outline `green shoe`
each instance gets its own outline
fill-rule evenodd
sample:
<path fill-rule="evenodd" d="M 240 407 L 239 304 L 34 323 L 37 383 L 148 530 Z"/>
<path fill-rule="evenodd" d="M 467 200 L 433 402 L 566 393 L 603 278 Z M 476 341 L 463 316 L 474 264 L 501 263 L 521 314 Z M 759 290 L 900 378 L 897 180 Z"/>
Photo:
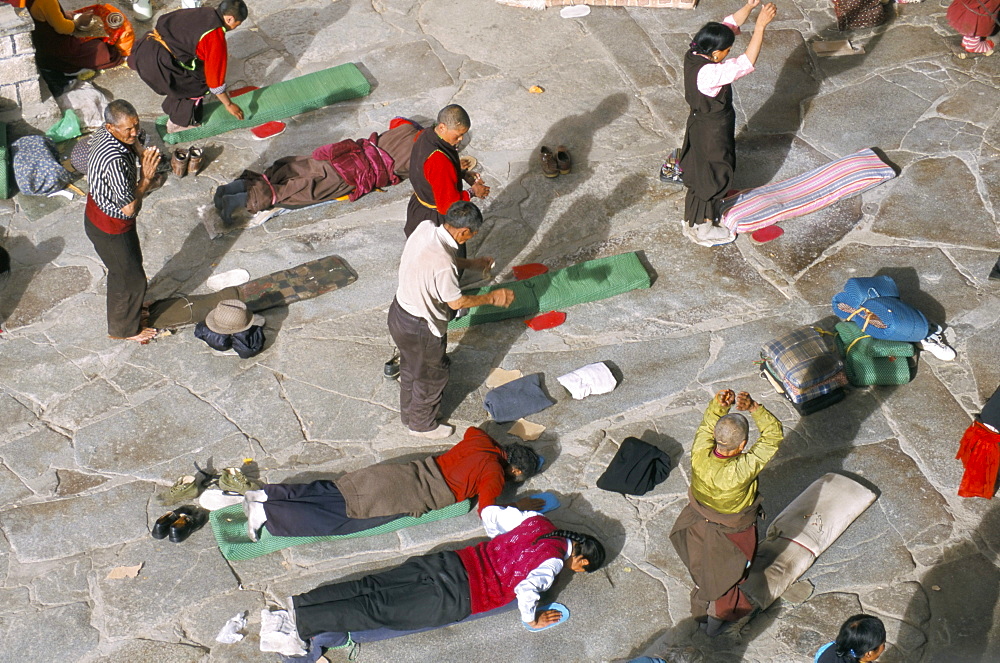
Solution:
<path fill-rule="evenodd" d="M 224 491 L 235 492 L 240 494 L 244 494 L 250 490 L 258 490 L 262 487 L 262 483 L 251 480 L 240 470 L 236 468 L 229 467 L 222 470 L 218 480 L 219 488 Z"/>
<path fill-rule="evenodd" d="M 181 502 L 190 501 L 196 498 L 200 494 L 201 484 L 194 475 L 186 475 L 178 478 L 170 488 L 160 495 L 159 499 L 162 504 L 167 506 Z"/>

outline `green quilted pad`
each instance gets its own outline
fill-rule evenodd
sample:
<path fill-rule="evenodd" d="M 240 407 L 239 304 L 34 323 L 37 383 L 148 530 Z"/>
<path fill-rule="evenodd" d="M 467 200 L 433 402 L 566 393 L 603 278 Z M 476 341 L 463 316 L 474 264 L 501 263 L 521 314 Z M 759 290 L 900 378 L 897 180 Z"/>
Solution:
<path fill-rule="evenodd" d="M 510 308 L 505 309 L 489 305 L 472 308 L 468 314 L 449 323 L 450 330 L 513 318 L 527 318 L 543 312 L 561 310 L 578 304 L 596 301 L 641 288 L 649 288 L 651 284 L 649 274 L 636 253 L 628 253 L 589 261 L 520 281 L 501 284 L 463 292 L 467 295 L 481 295 L 498 288 L 511 288 L 515 294 L 515 300 Z"/>
<path fill-rule="evenodd" d="M 467 514 L 471 509 L 472 500 L 464 500 L 437 510 L 431 511 L 419 517 L 406 516 L 367 530 L 344 535 L 305 537 L 282 537 L 272 536 L 265 527 L 261 530 L 259 542 L 251 542 L 247 534 L 246 519 L 241 503 L 210 512 L 210 523 L 222 554 L 228 560 L 248 560 L 290 547 L 310 543 L 372 536 L 391 532 L 408 527 L 424 524 Z"/>
<path fill-rule="evenodd" d="M 10 198 L 12 191 L 11 182 L 12 178 L 10 153 L 7 138 L 7 129 L 6 124 L 0 122 L 0 199 L 5 199 Z"/>
<path fill-rule="evenodd" d="M 157 129 L 165 143 L 172 144 L 197 140 L 241 128 L 251 128 L 271 121 L 280 120 L 330 105 L 337 102 L 368 95 L 371 90 L 371 84 L 354 64 L 343 64 L 248 92 L 231 100 L 244 110 L 245 120 L 237 120 L 216 100 L 205 102 L 203 123 L 197 127 L 173 133 L 166 133 L 167 115 L 161 116 L 155 121 Z"/>
<path fill-rule="evenodd" d="M 913 343 L 875 339 L 867 336 L 852 322 L 840 322 L 835 327 L 837 332 L 836 345 L 839 353 L 844 359 L 845 370 L 849 382 L 855 386 L 888 385 L 901 385 L 911 381 L 915 373 L 914 368 L 909 358 L 914 356 L 915 350 Z"/>

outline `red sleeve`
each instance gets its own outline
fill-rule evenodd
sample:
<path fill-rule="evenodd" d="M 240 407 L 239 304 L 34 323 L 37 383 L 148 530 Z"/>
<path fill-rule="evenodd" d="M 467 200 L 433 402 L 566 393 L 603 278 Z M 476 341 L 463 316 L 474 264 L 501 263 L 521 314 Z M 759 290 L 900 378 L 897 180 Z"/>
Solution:
<path fill-rule="evenodd" d="M 502 492 L 505 484 L 505 478 L 503 469 L 499 464 L 491 461 L 492 467 L 483 471 L 480 475 L 476 490 L 477 498 L 477 509 L 480 516 L 483 509 L 489 506 L 495 505 L 498 498 Z"/>
<path fill-rule="evenodd" d="M 442 215 L 446 214 L 451 205 L 459 200 L 470 201 L 469 193 L 462 190 L 454 164 L 442 152 L 434 152 L 426 160 L 424 164 L 424 174 L 426 179 L 431 186 L 434 194 L 434 199 L 438 212 Z"/>
<path fill-rule="evenodd" d="M 226 86 L 225 82 L 227 67 L 227 47 L 225 37 L 225 32 L 223 28 L 218 28 L 203 35 L 196 48 L 196 57 L 204 63 L 204 71 L 207 85 L 212 93 L 217 94 L 225 92 Z"/>

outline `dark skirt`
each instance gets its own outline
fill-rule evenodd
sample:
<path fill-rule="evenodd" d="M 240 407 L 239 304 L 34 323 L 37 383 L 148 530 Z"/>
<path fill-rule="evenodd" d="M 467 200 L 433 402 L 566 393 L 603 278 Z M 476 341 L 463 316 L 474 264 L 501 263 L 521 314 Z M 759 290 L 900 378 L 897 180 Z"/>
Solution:
<path fill-rule="evenodd" d="M 35 27 L 32 37 L 36 53 L 35 59 L 39 69 L 68 73 L 74 73 L 82 69 L 92 69 L 97 70 L 110 68 L 120 65 L 124 59 L 119 50 L 100 39 L 81 39 L 72 35 L 59 34 L 47 23 L 35 21 Z"/>
<path fill-rule="evenodd" d="M 889 17 L 889 7 L 878 0 L 834 0 L 835 11 L 838 23 L 838 29 L 842 31 L 847 30 L 873 27 L 883 24 Z"/>
<path fill-rule="evenodd" d="M 1000 8 L 1000 0 L 953 0 L 947 11 L 946 16 L 949 23 L 959 34 L 984 38 L 993 34 L 997 29 L 998 12 Z"/>
<path fill-rule="evenodd" d="M 262 504 L 267 518 L 265 526 L 270 534 L 277 536 L 323 536 L 351 534 L 376 527 L 396 519 L 403 514 L 375 518 L 353 519 L 347 516 L 346 503 L 340 491 L 332 481 L 320 480 L 307 484 L 268 484 L 263 489 L 269 498 Z"/>
<path fill-rule="evenodd" d="M 683 183 L 687 189 L 684 220 L 690 225 L 702 223 L 704 219 L 717 220 L 720 215 L 720 203 L 731 188 L 735 167 L 735 110 L 730 106 L 721 112 L 713 113 L 690 112 L 679 162 L 683 172 Z"/>
<path fill-rule="evenodd" d="M 166 97 L 162 104 L 162 108 L 172 122 L 181 126 L 191 126 L 201 123 L 203 110 L 202 98 L 208 91 L 202 63 L 198 60 L 194 69 L 190 70 L 180 66 L 167 50 L 152 38 L 147 35 L 136 43 L 128 60 L 129 67 L 135 70 L 143 81 L 156 93 Z"/>

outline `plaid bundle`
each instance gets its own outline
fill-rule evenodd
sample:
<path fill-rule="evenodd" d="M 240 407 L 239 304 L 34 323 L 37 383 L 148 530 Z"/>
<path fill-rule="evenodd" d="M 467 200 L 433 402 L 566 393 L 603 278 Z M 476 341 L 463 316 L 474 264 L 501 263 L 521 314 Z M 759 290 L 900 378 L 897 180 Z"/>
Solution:
<path fill-rule="evenodd" d="M 814 328 L 806 326 L 792 331 L 764 345 L 761 354 L 776 378 L 796 392 L 804 393 L 817 386 L 825 384 L 839 373 L 843 374 L 843 365 L 838 355 L 822 336 Z M 835 386 L 814 395 L 818 395 L 834 390 Z"/>

